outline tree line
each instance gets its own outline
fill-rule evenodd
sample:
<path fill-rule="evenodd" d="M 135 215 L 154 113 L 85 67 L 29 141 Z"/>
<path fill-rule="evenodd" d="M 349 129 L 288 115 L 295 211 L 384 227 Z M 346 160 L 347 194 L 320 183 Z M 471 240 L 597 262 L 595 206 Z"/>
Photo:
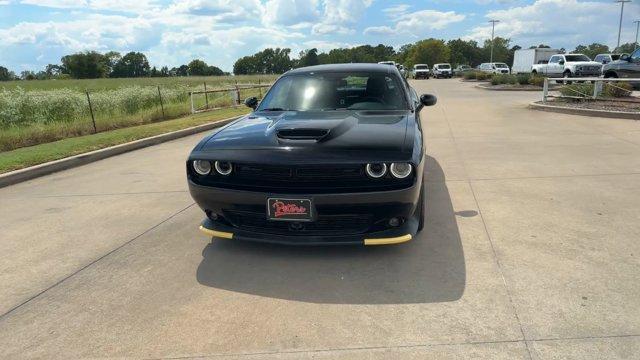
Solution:
<path fill-rule="evenodd" d="M 300 52 L 297 58 L 291 58 L 291 48 L 269 48 L 239 59 L 233 64 L 233 73 L 237 75 L 252 74 L 280 74 L 297 67 L 336 63 L 372 63 L 392 60 L 409 67 L 418 64 L 450 63 L 454 66 L 465 64 L 473 67 L 490 60 L 491 40 L 485 40 L 481 45 L 477 41 L 457 39 L 448 41 L 432 38 L 401 46 L 397 50 L 390 46 L 380 44 L 376 46 L 364 45 L 351 48 L 338 48 L 325 52 L 319 52 L 317 48 L 308 49 Z M 170 68 L 164 66 L 159 69 L 155 66 L 151 67 L 146 56 L 140 52 L 130 52 L 125 55 L 112 51 L 103 54 L 95 51 L 89 51 L 63 56 L 59 64 L 48 64 L 43 71 L 23 71 L 19 76 L 0 65 L 0 81 L 19 79 L 29 80 L 36 79 L 69 78 L 80 79 L 95 78 L 193 76 L 216 76 L 229 74 L 216 67 L 198 59 L 193 60 L 188 64 Z M 523 48 L 518 45 L 512 45 L 510 39 L 495 37 L 493 45 L 493 61 L 512 64 L 515 51 Z M 627 43 L 616 49 L 610 49 L 607 45 L 596 43 L 588 45 L 579 45 L 571 52 L 584 54 L 592 58 L 601 53 L 632 53 L 635 48 L 635 43 Z M 551 47 L 544 44 L 539 44 L 528 48 Z"/>
<path fill-rule="evenodd" d="M 164 66 L 159 69 L 155 66 L 151 67 L 146 56 L 140 52 L 129 52 L 122 56 L 119 52 L 111 51 L 103 54 L 95 51 L 87 51 L 63 56 L 59 64 L 48 64 L 44 70 L 38 72 L 30 71 L 23 71 L 19 76 L 0 65 L 0 81 L 21 79 L 26 80 L 61 79 L 69 78 L 78 79 L 113 78 L 158 77 L 181 76 L 216 76 L 229 75 L 219 68 L 198 59 L 193 60 L 187 64 L 171 68 Z"/>
<path fill-rule="evenodd" d="M 439 39 L 430 38 L 401 46 L 398 50 L 382 44 L 376 46 L 364 45 L 351 48 L 337 48 L 320 54 L 316 48 L 308 49 L 300 52 L 297 58 L 290 58 L 291 49 L 286 48 L 266 49 L 250 56 L 242 57 L 235 62 L 233 69 L 234 74 L 279 74 L 293 68 L 323 64 L 340 63 L 372 63 L 391 60 L 410 68 L 417 64 L 423 64 L 450 63 L 454 66 L 461 65 L 468 65 L 474 67 L 484 62 L 489 62 L 491 55 L 491 40 L 486 40 L 481 44 L 475 41 L 458 39 L 446 41 Z M 495 37 L 493 44 L 493 61 L 506 63 L 512 66 L 515 50 L 523 49 L 518 45 L 511 45 L 511 40 L 499 37 Z M 587 45 L 579 45 L 572 52 L 585 54 L 592 59 L 598 54 L 611 52 L 608 46 L 597 43 Z M 618 53 L 630 53 L 634 51 L 635 44 L 629 43 L 613 50 Z M 550 48 L 550 45 L 540 44 L 528 48 Z M 562 47 L 560 52 L 567 52 Z"/>

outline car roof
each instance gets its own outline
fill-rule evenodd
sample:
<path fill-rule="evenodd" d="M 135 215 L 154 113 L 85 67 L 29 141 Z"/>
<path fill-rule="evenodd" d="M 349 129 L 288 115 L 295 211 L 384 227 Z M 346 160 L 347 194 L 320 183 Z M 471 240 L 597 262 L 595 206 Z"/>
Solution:
<path fill-rule="evenodd" d="M 330 64 L 311 66 L 294 69 L 284 73 L 288 75 L 293 74 L 302 74 L 316 72 L 370 72 L 391 73 L 393 72 L 400 73 L 395 66 L 390 66 L 386 64 L 362 63 L 345 63 L 343 64 Z"/>

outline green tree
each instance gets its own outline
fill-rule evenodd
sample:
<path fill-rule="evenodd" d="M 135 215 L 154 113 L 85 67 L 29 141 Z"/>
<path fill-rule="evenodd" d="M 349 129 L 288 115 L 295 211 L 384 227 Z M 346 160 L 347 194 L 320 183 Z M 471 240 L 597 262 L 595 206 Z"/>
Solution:
<path fill-rule="evenodd" d="M 613 51 L 616 53 L 623 54 L 621 53 L 631 54 L 636 48 L 636 44 L 634 43 L 626 43 L 621 45 Z"/>
<path fill-rule="evenodd" d="M 109 70 L 107 60 L 104 55 L 94 51 L 88 51 L 86 52 L 73 54 L 64 56 L 60 59 L 65 73 L 69 73 L 72 78 L 80 79 L 91 78 L 100 78 L 108 76 Z"/>
<path fill-rule="evenodd" d="M 112 77 L 141 77 L 148 76 L 150 71 L 149 63 L 146 57 L 143 53 L 137 52 L 129 52 L 120 59 L 115 65 L 111 74 Z"/>
<path fill-rule="evenodd" d="M 583 45 L 577 46 L 573 53 L 580 53 L 585 55 L 592 59 L 595 58 L 596 55 L 604 53 L 608 53 L 611 51 L 607 45 L 597 43 L 593 43 L 587 46 Z"/>
<path fill-rule="evenodd" d="M 0 67 L 0 81 L 7 81 L 14 80 L 15 75 L 5 67 L 1 66 Z"/>
<path fill-rule="evenodd" d="M 508 63 L 510 56 L 510 39 L 507 39 L 499 37 L 495 37 L 493 44 L 493 62 L 499 62 Z M 486 39 L 484 43 L 482 50 L 482 58 L 485 60 L 482 62 L 489 62 L 491 58 L 491 47 L 492 43 L 490 39 Z"/>
<path fill-rule="evenodd" d="M 422 63 L 432 65 L 438 63 L 444 63 L 449 61 L 451 53 L 449 47 L 445 44 L 444 40 L 432 39 L 417 41 L 410 51 L 407 60 L 407 66 L 412 67 L 413 65 Z"/>
<path fill-rule="evenodd" d="M 297 67 L 313 66 L 316 65 L 320 64 L 319 61 L 318 56 L 318 52 L 317 48 L 311 48 L 313 49 L 308 49 L 300 52 L 299 55 L 299 59 L 297 63 Z"/>
<path fill-rule="evenodd" d="M 294 64 L 290 57 L 291 50 L 287 48 L 268 48 L 253 55 L 240 58 L 234 64 L 234 74 L 238 75 L 243 74 L 281 74 L 291 69 Z"/>
<path fill-rule="evenodd" d="M 449 62 L 454 66 L 461 65 L 465 65 L 476 66 L 482 62 L 482 54 L 477 42 L 472 40 L 466 41 L 459 39 L 448 41 L 447 45 L 449 48 L 451 53 Z"/>

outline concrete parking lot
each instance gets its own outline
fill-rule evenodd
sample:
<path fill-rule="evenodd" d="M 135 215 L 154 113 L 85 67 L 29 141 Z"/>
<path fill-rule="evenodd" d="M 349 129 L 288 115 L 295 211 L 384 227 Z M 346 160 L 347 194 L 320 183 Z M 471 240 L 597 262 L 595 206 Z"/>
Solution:
<path fill-rule="evenodd" d="M 278 359 L 425 359 L 638 359 L 640 346 L 640 123 L 629 120 L 592 118 L 527 110 L 526 105 L 541 95 L 527 92 L 490 92 L 454 79 L 412 81 L 418 91 L 438 94 L 439 105 L 424 110 L 427 153 L 427 223 L 424 231 L 409 244 L 371 248 L 293 248 L 208 239 L 196 229 L 203 215 L 186 192 L 184 159 L 201 134 L 118 156 L 0 190 L 0 358 L 84 358 L 88 357 Z"/>

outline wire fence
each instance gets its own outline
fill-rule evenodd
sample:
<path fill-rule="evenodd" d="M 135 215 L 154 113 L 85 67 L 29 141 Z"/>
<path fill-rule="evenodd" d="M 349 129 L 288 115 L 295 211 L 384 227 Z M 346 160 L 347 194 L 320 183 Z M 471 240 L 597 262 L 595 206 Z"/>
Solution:
<path fill-rule="evenodd" d="M 211 89 L 207 89 L 206 84 L 203 91 L 193 91 L 189 92 L 191 108 L 191 114 L 218 109 L 226 106 L 231 106 L 233 107 L 241 105 L 243 100 L 249 97 L 255 97 L 261 100 L 264 94 L 272 84 L 237 84 L 225 88 Z M 204 105 L 201 104 L 204 97 Z"/>
<path fill-rule="evenodd" d="M 545 103 L 551 98 L 571 99 L 580 100 L 608 100 L 620 102 L 638 102 L 634 99 L 623 99 L 633 93 L 628 87 L 622 87 L 617 83 L 636 84 L 640 84 L 640 79 L 636 78 L 627 78 L 623 79 L 617 78 L 583 78 L 559 79 L 545 78 L 544 81 L 542 95 L 542 102 Z M 552 89 L 549 84 L 553 82 L 559 85 Z"/>

